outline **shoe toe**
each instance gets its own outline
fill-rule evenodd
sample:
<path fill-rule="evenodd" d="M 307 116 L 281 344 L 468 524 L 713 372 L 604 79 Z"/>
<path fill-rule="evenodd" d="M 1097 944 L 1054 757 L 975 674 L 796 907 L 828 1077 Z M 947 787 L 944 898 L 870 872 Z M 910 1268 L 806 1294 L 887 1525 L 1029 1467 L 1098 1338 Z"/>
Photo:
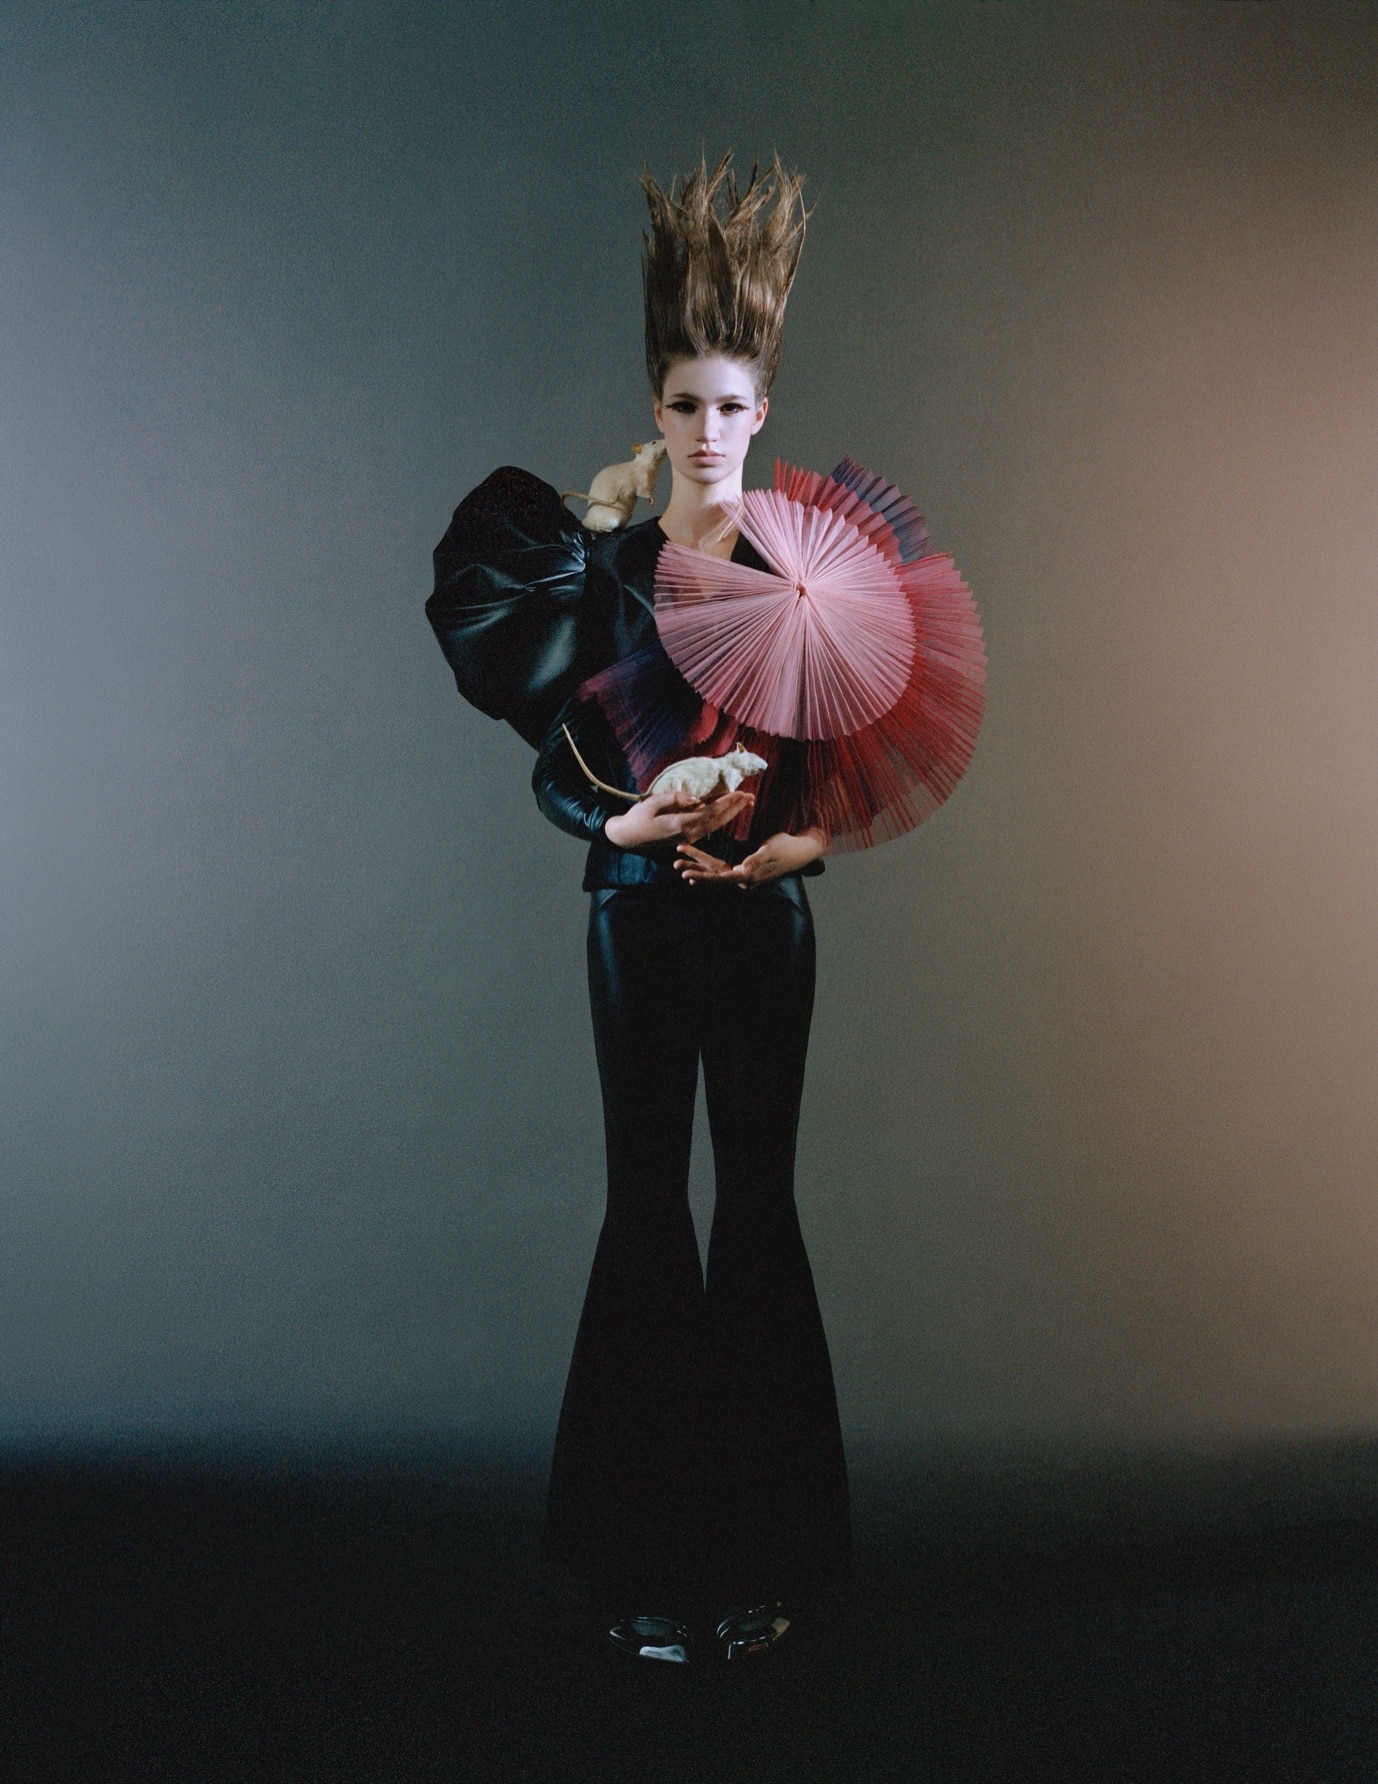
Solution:
<path fill-rule="evenodd" d="M 716 1635 L 729 1660 L 764 1653 L 778 1644 L 790 1626 L 790 1619 L 784 1614 L 782 1605 L 776 1600 L 749 1606 L 744 1606 L 729 1610 L 717 1626 Z"/>
<path fill-rule="evenodd" d="M 683 1664 L 688 1663 L 691 1638 L 687 1627 L 677 1619 L 661 1615 L 638 1614 L 618 1620 L 609 1630 L 610 1639 L 620 1649 L 639 1658 Z"/>

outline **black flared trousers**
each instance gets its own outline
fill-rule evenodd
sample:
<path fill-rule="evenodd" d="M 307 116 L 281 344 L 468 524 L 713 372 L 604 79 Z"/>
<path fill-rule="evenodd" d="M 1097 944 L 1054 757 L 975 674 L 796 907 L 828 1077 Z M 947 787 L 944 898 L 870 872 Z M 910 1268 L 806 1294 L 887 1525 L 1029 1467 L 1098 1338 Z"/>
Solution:
<path fill-rule="evenodd" d="M 643 887 L 593 893 L 588 942 L 591 1006 L 605 1117 L 608 1199 L 560 1416 L 547 1508 L 545 1554 L 607 1593 L 660 1606 L 666 1595 L 804 1592 L 845 1566 L 850 1550 L 848 1490 L 830 1359 L 795 1206 L 792 1171 L 814 989 L 814 939 L 807 901 L 799 881 L 766 893 L 707 887 Z M 715 1162 L 716 1196 L 705 1279 L 688 1201 L 691 1136 L 700 1058 Z"/>

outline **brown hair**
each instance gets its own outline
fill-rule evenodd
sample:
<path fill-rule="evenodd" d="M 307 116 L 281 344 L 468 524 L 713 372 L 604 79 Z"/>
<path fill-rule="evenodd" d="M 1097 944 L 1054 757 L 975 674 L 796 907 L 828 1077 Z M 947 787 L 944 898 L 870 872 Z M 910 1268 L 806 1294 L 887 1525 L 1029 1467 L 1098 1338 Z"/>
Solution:
<path fill-rule="evenodd" d="M 661 398 L 668 369 L 680 360 L 718 353 L 750 364 L 758 399 L 768 394 L 779 363 L 785 305 L 802 249 L 807 216 L 801 197 L 803 177 L 786 173 L 777 154 L 763 179 L 756 163 L 744 192 L 738 191 L 728 152 L 710 174 L 703 158 L 679 189 L 659 187 L 647 169 L 641 177 L 652 225 L 644 237 L 643 272 L 647 368 L 654 395 Z M 720 217 L 717 201 L 725 187 L 726 211 Z"/>

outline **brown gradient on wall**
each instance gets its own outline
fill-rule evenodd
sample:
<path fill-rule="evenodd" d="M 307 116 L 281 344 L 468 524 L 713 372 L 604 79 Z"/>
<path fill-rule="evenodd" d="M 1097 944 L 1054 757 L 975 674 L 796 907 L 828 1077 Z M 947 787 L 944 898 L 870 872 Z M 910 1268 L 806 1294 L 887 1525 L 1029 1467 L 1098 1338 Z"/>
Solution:
<path fill-rule="evenodd" d="M 1068 43 L 1036 33 L 1006 101 L 963 145 L 970 162 L 1000 168 L 1000 195 L 964 233 L 950 212 L 882 255 L 875 283 L 897 292 L 884 332 L 915 347 L 921 476 L 939 539 L 952 541 L 986 600 L 992 660 L 990 721 L 974 777 L 913 850 L 868 862 L 872 882 L 831 886 L 857 939 L 832 980 L 853 1046 L 830 1054 L 826 1121 L 848 1193 L 872 1198 L 886 1279 L 864 1364 L 869 1387 L 887 1384 L 883 1421 L 1144 1430 L 1298 1428 L 1371 1421 L 1375 1409 L 1378 1126 L 1376 1119 L 1378 844 L 1366 819 L 1374 788 L 1375 406 L 1378 384 L 1371 51 L 1328 62 L 1295 13 L 1226 26 L 1204 9 L 1125 9 L 1082 40 L 1077 81 L 1066 79 Z M 839 1135 L 859 1117 L 872 1142 L 858 1169 Z M 891 958 L 878 935 L 911 942 Z"/>

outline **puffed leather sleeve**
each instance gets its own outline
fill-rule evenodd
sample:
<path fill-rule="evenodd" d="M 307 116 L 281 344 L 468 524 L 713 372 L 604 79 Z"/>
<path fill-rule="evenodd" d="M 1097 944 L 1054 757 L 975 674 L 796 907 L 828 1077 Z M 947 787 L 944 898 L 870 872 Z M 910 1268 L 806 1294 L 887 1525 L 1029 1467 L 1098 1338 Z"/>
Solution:
<path fill-rule="evenodd" d="M 557 491 L 537 478 L 510 465 L 497 470 L 462 501 L 434 555 L 436 585 L 425 610 L 463 696 L 488 715 L 508 721 L 531 745 L 539 747 L 554 716 L 582 680 L 616 654 L 610 636 L 615 620 L 597 586 L 590 590 L 586 573 L 593 537 L 565 507 Z"/>
<path fill-rule="evenodd" d="M 613 785 L 626 784 L 628 791 L 636 791 L 600 711 L 588 703 L 573 700 L 557 716 L 539 747 L 531 784 L 544 817 L 569 834 L 594 843 L 603 839 L 604 824 L 616 811 L 629 809 L 630 801 L 613 801 L 592 788 L 577 761 L 562 728 L 567 724 L 583 756 L 601 777 Z"/>

